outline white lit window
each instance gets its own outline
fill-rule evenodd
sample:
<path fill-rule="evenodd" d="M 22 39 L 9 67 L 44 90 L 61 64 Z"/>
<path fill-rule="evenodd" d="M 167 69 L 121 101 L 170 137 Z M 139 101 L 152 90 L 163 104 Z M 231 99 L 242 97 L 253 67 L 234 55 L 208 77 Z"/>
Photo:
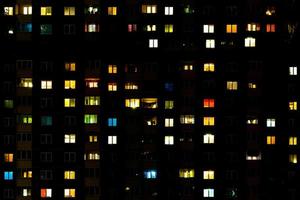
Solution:
<path fill-rule="evenodd" d="M 212 134 L 206 133 L 208 134 L 204 134 L 203 137 L 203 143 L 206 144 L 214 144 L 214 142 L 215 136 Z"/>
<path fill-rule="evenodd" d="M 108 136 L 108 144 L 117 144 L 117 136 Z"/>
<path fill-rule="evenodd" d="M 13 7 L 4 7 L 4 15 L 11 16 L 14 14 L 13 8 L 14 9 Z"/>
<path fill-rule="evenodd" d="M 172 118 L 165 118 L 165 127 L 173 127 L 174 125 L 174 119 Z"/>
<path fill-rule="evenodd" d="M 203 189 L 203 197 L 214 197 L 214 189 L 209 188 L 207 189 Z"/>
<path fill-rule="evenodd" d="M 41 83 L 41 89 L 52 89 L 52 81 L 50 80 L 42 80 Z"/>
<path fill-rule="evenodd" d="M 174 136 L 165 136 L 164 143 L 166 145 L 174 145 Z"/>
<path fill-rule="evenodd" d="M 207 170 L 203 171 L 203 179 L 206 180 L 213 180 L 214 178 L 214 171 L 212 170 Z"/>
<path fill-rule="evenodd" d="M 24 6 L 23 9 L 23 15 L 32 15 L 32 6 Z"/>
<path fill-rule="evenodd" d="M 215 48 L 215 40 L 213 39 L 207 39 L 206 42 L 206 48 Z"/>
<path fill-rule="evenodd" d="M 259 155 L 250 155 L 246 154 L 246 160 L 254 161 L 259 160 L 261 160 L 261 153 L 257 154 Z"/>
<path fill-rule="evenodd" d="M 88 24 L 88 32 L 96 32 L 96 24 Z"/>
<path fill-rule="evenodd" d="M 180 123 L 183 124 L 194 124 L 195 122 L 195 120 L 194 115 L 181 115 L 180 118 Z"/>
<path fill-rule="evenodd" d="M 245 47 L 255 47 L 256 45 L 256 39 L 252 37 L 248 37 L 246 38 L 245 39 Z"/>
<path fill-rule="evenodd" d="M 269 127 L 275 127 L 276 126 L 275 122 L 276 124 L 276 120 L 273 118 L 268 118 L 266 122 L 266 126 Z"/>
<path fill-rule="evenodd" d="M 64 143 L 76 143 L 76 135 L 74 134 L 65 134 L 64 137 Z"/>
<path fill-rule="evenodd" d="M 165 15 L 173 15 L 173 7 L 165 7 Z"/>
<path fill-rule="evenodd" d="M 158 39 L 149 39 L 149 48 L 158 48 Z"/>
<path fill-rule="evenodd" d="M 152 25 L 147 25 L 145 28 L 147 32 L 155 32 L 156 30 L 156 25 L 150 24 Z"/>
<path fill-rule="evenodd" d="M 207 24 L 203 25 L 203 33 L 214 33 L 214 25 L 210 24 Z"/>
<path fill-rule="evenodd" d="M 22 195 L 23 197 L 27 197 L 31 196 L 31 189 L 23 189 Z"/>
<path fill-rule="evenodd" d="M 289 68 L 289 75 L 297 75 L 297 66 L 292 66 L 290 67 Z"/>
<path fill-rule="evenodd" d="M 73 189 L 64 189 L 64 197 L 69 198 L 75 198 L 76 196 L 76 190 L 72 188 Z"/>

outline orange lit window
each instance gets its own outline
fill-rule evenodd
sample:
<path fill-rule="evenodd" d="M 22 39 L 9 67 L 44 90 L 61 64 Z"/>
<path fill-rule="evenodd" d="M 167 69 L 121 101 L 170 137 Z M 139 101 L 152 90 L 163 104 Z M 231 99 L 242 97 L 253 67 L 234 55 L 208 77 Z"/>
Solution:
<path fill-rule="evenodd" d="M 227 24 L 226 27 L 226 33 L 237 33 L 237 24 Z"/>
<path fill-rule="evenodd" d="M 76 63 L 74 62 L 66 62 L 65 65 L 65 70 L 68 71 L 76 71 Z"/>
<path fill-rule="evenodd" d="M 112 64 L 108 65 L 108 73 L 111 74 L 116 74 L 117 72 L 117 65 L 113 65 Z"/>
<path fill-rule="evenodd" d="M 214 99 L 204 99 L 203 102 L 203 107 L 206 108 L 214 108 L 215 104 L 215 103 Z"/>
<path fill-rule="evenodd" d="M 13 162 L 13 155 L 15 154 L 11 153 L 5 153 L 4 156 L 4 161 L 7 162 Z"/>
<path fill-rule="evenodd" d="M 266 32 L 275 32 L 276 30 L 276 25 L 274 24 L 266 24 Z"/>
<path fill-rule="evenodd" d="M 267 143 L 268 145 L 272 145 L 276 144 L 276 136 L 267 136 Z"/>
<path fill-rule="evenodd" d="M 117 91 L 117 83 L 115 82 L 112 82 L 108 83 L 108 91 Z"/>

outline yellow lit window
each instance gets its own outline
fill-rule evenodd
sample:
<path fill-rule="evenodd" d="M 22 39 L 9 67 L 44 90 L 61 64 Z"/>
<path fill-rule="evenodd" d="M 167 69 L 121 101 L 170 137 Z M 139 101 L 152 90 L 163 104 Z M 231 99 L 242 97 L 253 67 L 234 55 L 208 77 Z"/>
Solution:
<path fill-rule="evenodd" d="M 274 24 L 266 24 L 266 32 L 276 32 L 276 25 Z"/>
<path fill-rule="evenodd" d="M 125 83 L 125 90 L 138 90 L 138 84 L 130 82 L 126 82 L 128 83 Z"/>
<path fill-rule="evenodd" d="M 297 145 L 297 137 L 292 136 L 290 137 L 289 138 L 289 144 L 290 146 L 294 146 Z"/>
<path fill-rule="evenodd" d="M 276 144 L 276 136 L 267 136 L 267 143 L 268 145 L 272 145 Z"/>
<path fill-rule="evenodd" d="M 41 83 L 41 89 L 52 89 L 52 81 L 50 80 L 42 80 Z"/>
<path fill-rule="evenodd" d="M 183 124 L 194 124 L 195 123 L 195 119 L 194 115 L 180 115 L 180 123 Z"/>
<path fill-rule="evenodd" d="M 76 196 L 76 189 L 72 189 L 74 188 L 70 189 L 64 189 L 64 197 L 67 198 L 75 198 Z"/>
<path fill-rule="evenodd" d="M 203 107 L 206 108 L 214 108 L 215 104 L 215 100 L 213 99 L 203 99 Z"/>
<path fill-rule="evenodd" d="M 65 134 L 64 137 L 64 143 L 68 144 L 69 143 L 76 143 L 76 135 L 74 134 Z"/>
<path fill-rule="evenodd" d="M 21 123 L 26 124 L 32 124 L 32 116 L 30 115 L 23 115 L 19 118 L 21 118 Z"/>
<path fill-rule="evenodd" d="M 108 83 L 108 91 L 117 91 L 117 83 L 115 82 L 110 82 L 112 83 Z"/>
<path fill-rule="evenodd" d="M 166 100 L 165 103 L 165 109 L 173 109 L 174 107 L 174 101 L 172 100 Z"/>
<path fill-rule="evenodd" d="M 237 24 L 227 24 L 226 27 L 226 33 L 237 33 Z"/>
<path fill-rule="evenodd" d="M 13 9 L 15 8 L 11 7 L 4 7 L 4 15 L 9 16 L 13 16 L 14 14 L 14 10 Z"/>
<path fill-rule="evenodd" d="M 4 156 L 4 161 L 7 162 L 13 162 L 13 158 L 14 154 L 12 153 L 5 153 Z"/>
<path fill-rule="evenodd" d="M 85 96 L 85 105 L 88 106 L 95 106 L 100 105 L 100 96 Z"/>
<path fill-rule="evenodd" d="M 97 78 L 86 78 L 85 81 L 86 87 L 91 88 L 98 88 L 99 86 L 98 85 L 99 79 Z"/>
<path fill-rule="evenodd" d="M 247 124 L 258 124 L 258 119 L 254 118 L 250 118 L 252 119 L 247 119 Z"/>
<path fill-rule="evenodd" d="M 143 28 L 148 32 L 155 32 L 156 30 L 156 25 L 151 24 L 152 25 L 148 24 L 150 25 L 147 25 Z"/>
<path fill-rule="evenodd" d="M 165 127 L 174 127 L 174 119 L 172 118 L 165 118 Z"/>
<path fill-rule="evenodd" d="M 75 178 L 75 171 L 64 171 L 64 179 L 68 179 L 69 181 L 69 179 L 74 180 Z"/>
<path fill-rule="evenodd" d="M 24 171 L 23 174 L 23 178 L 32 178 L 32 171 Z"/>
<path fill-rule="evenodd" d="M 195 174 L 194 169 L 180 169 L 179 172 L 179 177 L 182 178 L 194 178 L 194 172 Z"/>
<path fill-rule="evenodd" d="M 32 82 L 32 78 L 21 78 L 19 86 L 21 87 L 28 88 L 32 88 L 33 86 Z"/>
<path fill-rule="evenodd" d="M 116 74 L 117 72 L 117 65 L 110 65 L 112 64 L 108 65 L 108 73 L 111 74 Z"/>
<path fill-rule="evenodd" d="M 64 7 L 64 16 L 75 16 L 75 7 Z"/>
<path fill-rule="evenodd" d="M 203 125 L 206 126 L 214 126 L 215 124 L 215 118 L 213 117 L 203 117 Z"/>
<path fill-rule="evenodd" d="M 65 98 L 64 101 L 64 107 L 76 107 L 76 99 L 74 98 Z"/>
<path fill-rule="evenodd" d="M 289 162 L 295 164 L 297 163 L 297 154 L 290 154 L 289 157 Z"/>
<path fill-rule="evenodd" d="M 271 16 L 275 14 L 276 12 L 276 11 L 275 7 L 270 7 L 266 10 L 265 14 L 268 16 Z"/>
<path fill-rule="evenodd" d="M 291 101 L 293 102 L 289 102 L 289 110 L 297 110 L 297 101 Z"/>
<path fill-rule="evenodd" d="M 186 71 L 192 71 L 193 69 L 193 65 L 189 65 L 188 64 L 184 65 L 183 69 Z"/>
<path fill-rule="evenodd" d="M 117 7 L 108 7 L 108 15 L 117 15 Z"/>
<path fill-rule="evenodd" d="M 76 89 L 76 80 L 65 80 L 64 83 L 64 88 L 67 89 Z"/>
<path fill-rule="evenodd" d="M 89 154 L 84 154 L 84 160 L 100 160 L 100 154 L 98 153 L 87 153 Z"/>
<path fill-rule="evenodd" d="M 142 13 L 147 14 L 153 14 L 157 13 L 157 5 L 142 5 Z"/>
<path fill-rule="evenodd" d="M 23 15 L 32 15 L 32 6 L 23 6 Z"/>
<path fill-rule="evenodd" d="M 97 142 L 98 141 L 98 137 L 94 135 L 93 136 L 89 136 L 89 142 L 94 143 L 92 142 Z"/>
<path fill-rule="evenodd" d="M 208 171 L 203 171 L 203 179 L 206 180 L 213 180 L 214 178 L 214 171 L 212 170 L 206 170 Z"/>
<path fill-rule="evenodd" d="M 158 106 L 158 102 L 157 98 L 142 98 L 141 103 L 142 101 L 142 107 L 148 109 L 156 109 Z"/>
<path fill-rule="evenodd" d="M 248 83 L 248 88 L 251 89 L 256 89 L 256 87 L 257 87 L 255 83 Z"/>
<path fill-rule="evenodd" d="M 246 38 L 245 39 L 245 44 L 244 42 L 245 47 L 255 47 L 256 45 L 256 39 L 252 37 L 248 37 Z"/>
<path fill-rule="evenodd" d="M 140 107 L 140 99 L 125 99 L 125 107 L 128 107 L 134 109 Z"/>
<path fill-rule="evenodd" d="M 237 90 L 238 88 L 238 82 L 236 81 L 227 81 L 227 90 Z"/>
<path fill-rule="evenodd" d="M 260 31 L 260 24 L 256 23 L 250 23 L 248 24 L 247 25 L 247 31 L 251 31 L 255 32 L 256 31 Z"/>
<path fill-rule="evenodd" d="M 203 71 L 208 72 L 214 72 L 215 71 L 215 67 L 214 63 L 204 63 L 203 67 Z"/>
<path fill-rule="evenodd" d="M 40 13 L 41 11 L 41 16 L 51 16 L 52 14 L 52 7 L 50 6 L 46 6 L 48 7 L 41 7 Z"/>
<path fill-rule="evenodd" d="M 74 62 L 66 62 L 65 65 L 65 70 L 68 71 L 76 71 L 76 63 Z"/>
<path fill-rule="evenodd" d="M 167 33 L 173 33 L 173 24 L 167 24 L 166 23 L 164 32 Z"/>

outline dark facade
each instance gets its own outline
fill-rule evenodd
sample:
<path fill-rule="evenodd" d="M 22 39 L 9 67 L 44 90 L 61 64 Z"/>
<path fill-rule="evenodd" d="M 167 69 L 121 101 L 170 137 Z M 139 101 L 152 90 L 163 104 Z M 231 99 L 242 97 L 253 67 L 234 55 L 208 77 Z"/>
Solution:
<path fill-rule="evenodd" d="M 294 200 L 299 199 L 300 184 L 299 180 L 299 112 L 297 107 L 299 98 L 299 17 L 299 2 L 291 0 L 282 1 L 272 0 L 220 0 L 146 1 L 124 0 L 100 1 L 94 0 L 74 1 L 58 1 L 2 0 L 0 4 L 0 89 L 0 199 L 35 200 L 41 199 L 112 200 L 152 200 L 156 199 L 171 200 L 213 199 L 222 200 L 268 200 L 279 199 Z"/>

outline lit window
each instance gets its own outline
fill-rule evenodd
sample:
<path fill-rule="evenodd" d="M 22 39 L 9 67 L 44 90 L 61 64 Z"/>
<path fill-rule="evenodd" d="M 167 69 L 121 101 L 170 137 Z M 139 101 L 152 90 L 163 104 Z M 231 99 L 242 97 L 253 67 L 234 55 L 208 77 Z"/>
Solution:
<path fill-rule="evenodd" d="M 157 98 L 142 98 L 141 103 L 142 101 L 142 107 L 148 109 L 156 109 L 158 106 Z"/>
<path fill-rule="evenodd" d="M 165 136 L 164 140 L 164 144 L 167 145 L 174 145 L 174 136 Z"/>
<path fill-rule="evenodd" d="M 184 8 L 184 13 L 187 14 L 191 14 L 195 12 L 195 11 L 190 5 L 186 5 Z"/>
<path fill-rule="evenodd" d="M 145 120 L 147 126 L 156 126 L 157 124 L 157 117 L 153 116 L 155 117 L 147 117 Z"/>
<path fill-rule="evenodd" d="M 75 198 L 76 196 L 76 189 L 64 189 L 64 197 L 67 198 Z"/>
<path fill-rule="evenodd" d="M 256 118 L 249 118 L 251 119 L 247 119 L 247 124 L 253 124 L 251 125 L 258 124 L 258 119 Z"/>
<path fill-rule="evenodd" d="M 195 174 L 194 169 L 180 169 L 179 172 L 179 177 L 182 178 L 194 178 L 194 172 Z"/>
<path fill-rule="evenodd" d="M 64 143 L 76 143 L 76 135 L 74 134 L 65 134 L 64 137 Z"/>
<path fill-rule="evenodd" d="M 107 9 L 108 15 L 113 15 L 113 16 L 117 15 L 117 7 L 108 7 L 108 11 Z"/>
<path fill-rule="evenodd" d="M 213 117 L 203 117 L 203 125 L 206 126 L 214 126 L 215 124 L 215 118 Z"/>
<path fill-rule="evenodd" d="M 291 101 L 293 102 L 289 102 L 289 110 L 297 110 L 297 101 Z"/>
<path fill-rule="evenodd" d="M 237 33 L 237 24 L 227 24 L 226 27 L 226 33 Z"/>
<path fill-rule="evenodd" d="M 297 137 L 293 136 L 289 137 L 289 144 L 290 146 L 294 146 L 297 145 Z"/>
<path fill-rule="evenodd" d="M 174 107 L 174 101 L 172 100 L 166 100 L 165 103 L 165 109 L 173 109 Z"/>
<path fill-rule="evenodd" d="M 128 83 L 125 83 L 125 90 L 138 90 L 138 84 L 130 82 L 126 82 Z"/>
<path fill-rule="evenodd" d="M 213 134 L 207 133 L 208 134 L 204 134 L 203 137 L 203 143 L 206 144 L 214 144 L 215 136 Z"/>
<path fill-rule="evenodd" d="M 204 63 L 203 67 L 203 71 L 208 72 L 214 72 L 215 71 L 215 67 L 214 63 Z"/>
<path fill-rule="evenodd" d="M 189 65 L 187 64 L 183 66 L 183 70 L 186 71 L 192 71 L 194 67 L 193 65 Z"/>
<path fill-rule="evenodd" d="M 41 116 L 41 126 L 51 126 L 53 121 L 52 120 L 52 116 Z"/>
<path fill-rule="evenodd" d="M 98 96 L 85 96 L 85 105 L 88 106 L 96 106 L 100 105 L 100 97 Z"/>
<path fill-rule="evenodd" d="M 248 24 L 247 25 L 247 31 L 251 31 L 255 32 L 256 31 L 260 31 L 260 24 L 256 23 L 250 23 Z"/>
<path fill-rule="evenodd" d="M 128 32 L 136 32 L 137 30 L 137 24 L 128 24 Z"/>
<path fill-rule="evenodd" d="M 75 16 L 75 7 L 64 7 L 64 16 Z"/>
<path fill-rule="evenodd" d="M 290 154 L 289 157 L 289 162 L 295 164 L 297 164 L 297 154 Z"/>
<path fill-rule="evenodd" d="M 172 118 L 165 118 L 165 127 L 173 127 L 174 125 L 174 119 Z"/>
<path fill-rule="evenodd" d="M 10 99 L 5 99 L 4 102 L 4 108 L 13 108 L 14 106 L 14 101 Z"/>
<path fill-rule="evenodd" d="M 245 39 L 245 44 L 244 42 L 245 47 L 255 47 L 256 45 L 256 39 L 252 37 L 248 37 L 246 38 Z"/>
<path fill-rule="evenodd" d="M 66 62 L 65 65 L 65 70 L 68 71 L 76 71 L 76 63 L 74 62 Z"/>
<path fill-rule="evenodd" d="M 210 197 L 214 197 L 214 189 L 209 188 L 207 189 L 203 189 L 203 197 L 207 198 Z"/>
<path fill-rule="evenodd" d="M 91 142 L 97 142 L 98 141 L 98 137 L 94 135 L 93 136 L 89 136 L 89 142 L 93 143 Z"/>
<path fill-rule="evenodd" d="M 142 5 L 142 13 L 147 14 L 155 14 L 157 11 L 157 6 L 155 5 Z"/>
<path fill-rule="evenodd" d="M 248 88 L 251 89 L 256 89 L 257 86 L 256 83 L 248 83 Z"/>
<path fill-rule="evenodd" d="M 51 35 L 52 33 L 52 24 L 41 24 L 40 27 L 40 34 L 43 35 Z"/>
<path fill-rule="evenodd" d="M 276 32 L 276 25 L 274 24 L 266 24 L 266 32 Z"/>
<path fill-rule="evenodd" d="M 97 7 L 93 7 L 91 6 L 87 8 L 87 12 L 90 14 L 97 14 L 99 10 L 98 9 Z"/>
<path fill-rule="evenodd" d="M 50 6 L 46 6 L 48 7 L 41 7 L 40 12 L 41 12 L 41 16 L 51 16 L 52 14 L 52 7 Z"/>
<path fill-rule="evenodd" d="M 4 161 L 7 162 L 13 162 L 13 158 L 14 154 L 12 153 L 5 153 L 4 156 Z"/>
<path fill-rule="evenodd" d="M 269 127 L 275 127 L 276 126 L 275 122 L 276 124 L 276 120 L 273 118 L 268 118 L 266 122 L 266 126 Z"/>
<path fill-rule="evenodd" d="M 115 82 L 110 82 L 112 83 L 108 83 L 108 91 L 117 91 L 117 83 Z"/>
<path fill-rule="evenodd" d="M 45 188 L 41 188 L 40 193 L 41 198 L 51 198 L 52 196 L 52 189 Z"/>
<path fill-rule="evenodd" d="M 173 33 L 173 24 L 165 24 L 165 27 L 164 32 L 167 33 Z"/>
<path fill-rule="evenodd" d="M 95 32 L 99 32 L 100 30 L 100 25 L 98 24 L 85 24 L 84 28 L 86 29 L 83 31 L 91 33 Z"/>
<path fill-rule="evenodd" d="M 4 171 L 4 180 L 13 180 L 14 179 L 13 175 L 13 171 Z"/>
<path fill-rule="evenodd" d="M 152 25 L 147 25 L 143 28 L 148 32 L 155 32 L 156 30 L 156 25 L 150 24 Z"/>
<path fill-rule="evenodd" d="M 108 126 L 111 127 L 116 127 L 117 125 L 117 118 L 108 118 Z"/>
<path fill-rule="evenodd" d="M 206 48 L 215 48 L 215 40 L 213 39 L 206 39 Z"/>
<path fill-rule="evenodd" d="M 125 99 L 125 107 L 128 107 L 134 109 L 140 107 L 140 99 Z"/>
<path fill-rule="evenodd" d="M 290 67 L 289 68 L 289 75 L 297 75 L 297 66 L 292 66 Z"/>
<path fill-rule="evenodd" d="M 155 170 L 148 170 L 144 171 L 144 178 L 149 179 L 156 179 L 157 177 L 157 171 Z"/>
<path fill-rule="evenodd" d="M 270 145 L 275 145 L 276 143 L 276 136 L 267 136 L 267 144 Z"/>
<path fill-rule="evenodd" d="M 149 48 L 158 48 L 158 39 L 149 39 Z"/>
<path fill-rule="evenodd" d="M 23 9 L 23 15 L 32 15 L 32 6 L 24 6 Z"/>
<path fill-rule="evenodd" d="M 194 115 L 181 115 L 180 118 L 180 123 L 183 124 L 194 124 L 195 122 L 195 120 Z"/>
<path fill-rule="evenodd" d="M 64 101 L 64 107 L 76 107 L 76 99 L 74 98 L 65 98 Z"/>
<path fill-rule="evenodd" d="M 9 16 L 13 16 L 14 14 L 14 8 L 12 7 L 4 7 L 4 15 Z"/>
<path fill-rule="evenodd" d="M 113 65 L 112 64 L 108 65 L 108 73 L 111 74 L 116 74 L 117 72 L 117 65 Z"/>
<path fill-rule="evenodd" d="M 95 114 L 85 114 L 84 117 L 84 123 L 87 124 L 97 124 L 97 115 Z"/>
<path fill-rule="evenodd" d="M 214 25 L 210 24 L 207 24 L 203 25 L 203 33 L 214 33 Z"/>
<path fill-rule="evenodd" d="M 173 15 L 173 7 L 165 7 L 165 15 Z"/>
<path fill-rule="evenodd" d="M 109 145 L 113 144 L 117 144 L 117 136 L 108 136 L 108 144 L 111 144 Z"/>
<path fill-rule="evenodd" d="M 206 108 L 214 108 L 215 106 L 215 100 L 213 99 L 203 99 L 203 107 Z"/>
<path fill-rule="evenodd" d="M 75 178 L 75 171 L 64 171 L 64 179 L 66 179 L 71 180 L 69 179 L 74 180 Z"/>
<path fill-rule="evenodd" d="M 86 87 L 91 88 L 97 88 L 100 86 L 98 85 L 99 79 L 97 78 L 86 78 L 85 81 Z"/>
<path fill-rule="evenodd" d="M 206 180 L 213 180 L 214 178 L 214 171 L 212 170 L 206 170 L 208 171 L 203 171 L 203 179 Z"/>
<path fill-rule="evenodd" d="M 52 81 L 50 80 L 42 80 L 41 83 L 41 89 L 52 89 Z"/>
<path fill-rule="evenodd" d="M 30 115 L 21 115 L 20 118 L 20 122 L 23 124 L 32 124 L 32 116 Z"/>
<path fill-rule="evenodd" d="M 23 171 L 23 178 L 30 178 L 28 179 L 32 178 L 32 171 L 30 170 L 28 171 Z"/>
<path fill-rule="evenodd" d="M 238 82 L 236 81 L 227 81 L 227 90 L 237 90 L 238 88 Z"/>
<path fill-rule="evenodd" d="M 268 16 L 271 16 L 275 14 L 276 12 L 276 11 L 275 7 L 270 7 L 266 10 L 265 14 Z"/>
<path fill-rule="evenodd" d="M 21 78 L 20 81 L 19 87 L 30 88 L 34 87 L 33 86 L 32 82 L 32 78 Z"/>
<path fill-rule="evenodd" d="M 64 83 L 64 88 L 67 89 L 76 89 L 76 80 L 65 80 Z"/>
<path fill-rule="evenodd" d="M 31 189 L 23 189 L 22 191 L 22 195 L 23 197 L 27 197 L 31 196 Z"/>
<path fill-rule="evenodd" d="M 88 156 L 88 160 L 100 160 L 100 154 L 98 153 L 89 153 Z M 84 154 L 84 160 L 86 160 L 86 154 Z"/>

